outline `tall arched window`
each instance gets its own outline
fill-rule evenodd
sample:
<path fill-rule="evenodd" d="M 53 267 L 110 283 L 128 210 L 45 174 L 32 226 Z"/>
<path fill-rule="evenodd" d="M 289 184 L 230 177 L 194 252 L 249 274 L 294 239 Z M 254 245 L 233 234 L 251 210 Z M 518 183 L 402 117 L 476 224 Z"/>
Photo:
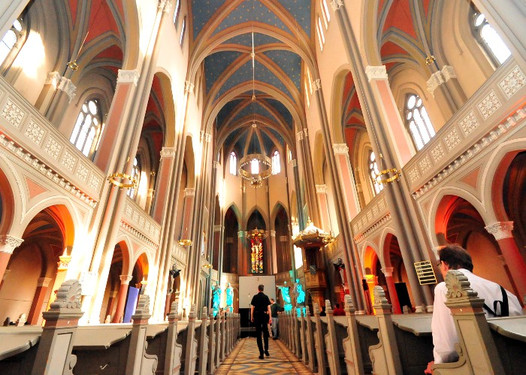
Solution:
<path fill-rule="evenodd" d="M 140 182 L 141 172 L 141 168 L 140 157 L 137 155 L 134 159 L 134 160 L 130 176 L 131 176 L 132 179 L 136 179 L 136 187 L 129 188 L 127 192 L 128 196 L 133 199 L 136 198 L 137 193 Z"/>
<path fill-rule="evenodd" d="M 325 37 L 322 24 L 321 18 L 322 17 L 318 16 L 316 26 L 319 44 L 320 46 L 320 50 L 324 51 L 323 50 L 323 49 L 325 42 Z"/>
<path fill-rule="evenodd" d="M 230 153 L 230 157 L 229 164 L 230 162 L 229 168 L 230 174 L 235 176 L 236 174 L 237 176 L 237 157 L 234 151 Z"/>
<path fill-rule="evenodd" d="M 84 103 L 78 116 L 72 133 L 69 141 L 76 146 L 85 156 L 92 157 L 97 149 L 103 127 L 102 120 L 102 115 L 100 105 L 98 99 L 89 99 Z"/>
<path fill-rule="evenodd" d="M 185 35 L 186 27 L 186 16 L 183 18 L 181 30 L 180 39 L 179 41 L 181 46 L 183 45 Z"/>
<path fill-rule="evenodd" d="M 321 0 L 321 12 L 323 16 L 323 19 L 326 30 L 327 29 L 330 21 L 330 15 L 327 3 L 327 0 Z"/>
<path fill-rule="evenodd" d="M 279 174 L 281 170 L 280 155 L 278 151 L 276 150 L 275 150 L 272 157 L 272 175 Z"/>
<path fill-rule="evenodd" d="M 435 131 L 430 120 L 421 98 L 415 94 L 410 94 L 406 96 L 405 105 L 405 122 L 417 150 L 419 150 L 423 148 L 425 144 L 429 142 L 431 138 L 435 135 Z"/>
<path fill-rule="evenodd" d="M 369 151 L 368 164 L 369 174 L 374 191 L 375 195 L 379 193 L 383 188 L 382 184 L 378 182 L 378 177 L 380 173 L 377 165 L 375 153 L 371 150 Z"/>
<path fill-rule="evenodd" d="M 507 60 L 511 53 L 505 43 L 493 27 L 488 22 L 484 15 L 477 10 L 472 3 L 472 20 L 471 24 L 472 30 L 478 42 L 496 65 L 500 65 Z"/>
<path fill-rule="evenodd" d="M 24 36 L 25 32 L 22 18 L 15 20 L 12 26 L 6 33 L 0 42 L 0 65 L 2 65 L 6 62 L 8 57 L 11 53 L 11 51 L 18 50 L 19 51 L 25 40 Z M 11 56 L 10 61 L 13 61 L 15 56 Z"/>

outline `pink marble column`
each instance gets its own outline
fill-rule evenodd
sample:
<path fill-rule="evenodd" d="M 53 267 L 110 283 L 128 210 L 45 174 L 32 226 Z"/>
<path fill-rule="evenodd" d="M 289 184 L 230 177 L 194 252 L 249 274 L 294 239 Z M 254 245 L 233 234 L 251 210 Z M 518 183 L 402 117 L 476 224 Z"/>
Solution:
<path fill-rule="evenodd" d="M 349 158 L 349 150 L 347 144 L 334 144 L 333 147 L 335 158 L 338 168 L 340 184 L 344 188 L 343 191 L 345 199 L 344 203 L 349 218 L 354 218 L 360 211 L 360 206 L 356 189 L 355 182 Z"/>
<path fill-rule="evenodd" d="M 2 235 L 0 238 L 0 286 L 3 281 L 4 275 L 11 256 L 14 251 L 17 247 L 21 245 L 24 240 L 13 236 L 7 235 Z"/>
<path fill-rule="evenodd" d="M 513 221 L 508 221 L 506 222 L 496 222 L 485 227 L 488 232 L 494 236 L 498 243 L 506 263 L 510 271 L 514 283 L 518 293 L 521 302 L 526 295 L 526 265 L 524 260 L 513 237 L 512 231 L 513 229 Z"/>
<path fill-rule="evenodd" d="M 401 314 L 402 312 L 400 308 L 400 305 L 394 282 L 392 277 L 393 267 L 386 267 L 382 270 L 385 276 L 390 298 L 390 302 L 393 308 L 393 313 L 396 314 Z"/>
<path fill-rule="evenodd" d="M 319 205 L 321 220 L 322 229 L 327 231 L 331 231 L 331 227 L 329 211 L 329 207 L 327 199 L 327 185 L 323 184 L 324 185 L 316 185 L 316 191 Z"/>
<path fill-rule="evenodd" d="M 169 147 L 163 147 L 160 154 L 161 157 L 160 164 L 157 176 L 156 189 L 154 200 L 153 217 L 157 222 L 162 222 L 163 211 L 168 201 L 168 195 L 171 179 L 171 175 L 174 163 L 175 155 L 175 148 Z"/>
<path fill-rule="evenodd" d="M 195 189 L 191 188 L 186 188 L 184 192 L 184 205 L 183 220 L 181 232 L 180 239 L 186 239 L 191 240 L 192 223 L 194 204 L 195 193 Z"/>
<path fill-rule="evenodd" d="M 123 317 L 124 310 L 125 306 L 129 283 L 133 276 L 127 275 L 120 275 L 121 284 L 119 290 L 117 300 L 117 307 L 113 318 L 112 323 L 120 323 Z"/>
<path fill-rule="evenodd" d="M 390 87 L 385 65 L 378 66 L 366 66 L 366 72 L 373 94 L 377 101 L 383 117 L 383 121 L 387 124 L 384 128 L 390 133 L 388 138 L 394 141 L 393 148 L 396 154 L 397 161 L 399 165 L 403 165 L 411 159 L 414 147 L 399 113 L 393 94 Z"/>
<path fill-rule="evenodd" d="M 44 300 L 48 293 L 49 285 L 52 279 L 47 277 L 41 277 L 38 281 L 36 290 L 30 310 L 28 316 L 27 321 L 32 325 L 37 325 L 40 318 Z"/>

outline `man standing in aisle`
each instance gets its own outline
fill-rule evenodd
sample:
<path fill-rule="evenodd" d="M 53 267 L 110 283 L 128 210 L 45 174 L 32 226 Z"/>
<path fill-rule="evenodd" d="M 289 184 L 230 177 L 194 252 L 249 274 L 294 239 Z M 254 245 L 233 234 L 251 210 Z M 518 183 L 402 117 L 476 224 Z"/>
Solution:
<path fill-rule="evenodd" d="M 258 294 L 254 295 L 251 302 L 251 322 L 255 324 L 256 330 L 257 343 L 260 354 L 259 359 L 264 359 L 264 355 L 269 356 L 268 348 L 269 344 L 268 343 L 269 333 L 268 324 L 272 322 L 271 316 L 270 301 L 267 295 L 263 293 L 264 289 L 264 285 L 258 285 Z M 264 349 L 261 335 L 263 334 L 264 341 Z"/>
<path fill-rule="evenodd" d="M 278 312 L 280 312 L 284 311 L 283 307 L 277 303 L 274 299 L 270 299 L 271 303 L 270 310 L 271 308 L 272 330 L 272 335 L 274 340 L 278 338 Z"/>

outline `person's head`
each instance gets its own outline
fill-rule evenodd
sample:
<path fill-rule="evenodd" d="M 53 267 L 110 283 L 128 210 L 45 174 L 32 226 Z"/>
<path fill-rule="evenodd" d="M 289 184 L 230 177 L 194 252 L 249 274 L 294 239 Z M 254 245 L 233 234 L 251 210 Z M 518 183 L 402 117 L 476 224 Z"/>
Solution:
<path fill-rule="evenodd" d="M 274 304 L 275 302 L 275 300 L 271 298 L 270 300 L 271 304 Z"/>
<path fill-rule="evenodd" d="M 258 291 L 263 292 L 264 290 L 264 285 L 262 284 L 261 283 L 258 287 Z"/>
<path fill-rule="evenodd" d="M 438 250 L 439 260 L 439 266 L 442 273 L 444 277 L 448 270 L 453 270 L 463 268 L 472 271 L 473 267 L 472 259 L 468 252 L 459 245 L 457 244 L 452 244 L 444 247 Z"/>

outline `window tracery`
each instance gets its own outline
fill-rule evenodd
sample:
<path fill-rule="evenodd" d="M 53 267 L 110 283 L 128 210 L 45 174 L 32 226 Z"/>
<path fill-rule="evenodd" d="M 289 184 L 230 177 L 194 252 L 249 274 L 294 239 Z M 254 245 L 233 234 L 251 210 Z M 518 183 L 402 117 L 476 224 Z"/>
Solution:
<path fill-rule="evenodd" d="M 506 61 L 511 54 L 511 52 L 497 32 L 488 22 L 484 14 L 477 10 L 472 3 L 472 20 L 471 24 L 472 30 L 478 42 L 490 58 L 496 65 L 500 65 Z"/>
<path fill-rule="evenodd" d="M 25 41 L 25 33 L 26 35 L 25 25 L 21 17 L 20 19 L 15 20 L 13 24 L 10 29 L 6 32 L 0 42 L 0 65 L 5 65 L 3 64 L 10 61 L 12 62 L 16 56 L 16 54 L 21 48 Z"/>
<path fill-rule="evenodd" d="M 82 105 L 81 110 L 78 116 L 72 133 L 70 137 L 70 142 L 87 157 L 92 158 L 98 147 L 103 127 L 101 110 L 99 102 L 97 99 L 89 99 Z"/>
<path fill-rule="evenodd" d="M 404 119 L 408 130 L 415 146 L 419 150 L 423 148 L 435 134 L 435 132 L 422 100 L 417 94 L 410 94 L 406 96 L 404 114 Z"/>
<path fill-rule="evenodd" d="M 381 191 L 383 190 L 383 186 L 382 184 L 378 182 L 378 177 L 380 174 L 380 172 L 377 164 L 376 159 L 375 153 L 371 150 L 369 152 L 368 162 L 369 174 L 375 195 L 376 195 Z"/>

